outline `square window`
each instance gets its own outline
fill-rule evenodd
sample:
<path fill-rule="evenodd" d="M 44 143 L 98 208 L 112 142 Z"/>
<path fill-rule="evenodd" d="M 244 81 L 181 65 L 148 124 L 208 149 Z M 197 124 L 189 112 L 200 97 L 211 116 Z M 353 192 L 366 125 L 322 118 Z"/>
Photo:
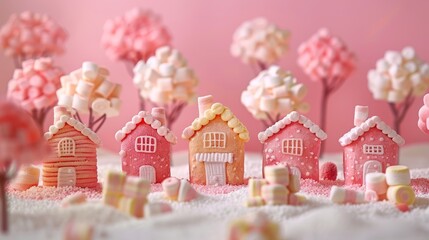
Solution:
<path fill-rule="evenodd" d="M 293 155 L 298 156 L 302 156 L 303 152 L 303 143 L 302 139 L 298 139 L 293 138 L 289 139 L 283 139 L 282 146 L 282 153 L 285 154 Z"/>
<path fill-rule="evenodd" d="M 379 155 L 383 155 L 384 153 L 384 149 L 382 145 L 372 145 L 364 144 L 363 147 L 363 153 L 366 154 Z"/>
<path fill-rule="evenodd" d="M 204 133 L 203 141 L 204 143 L 204 148 L 225 148 L 226 146 L 226 137 L 225 133 L 221 132 L 206 132 L 208 133 Z"/>

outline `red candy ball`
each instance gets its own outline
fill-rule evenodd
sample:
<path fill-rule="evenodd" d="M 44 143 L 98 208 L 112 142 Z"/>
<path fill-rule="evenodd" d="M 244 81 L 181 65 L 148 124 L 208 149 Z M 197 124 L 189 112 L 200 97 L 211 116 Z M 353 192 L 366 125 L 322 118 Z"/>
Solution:
<path fill-rule="evenodd" d="M 320 179 L 323 180 L 328 180 L 335 181 L 337 178 L 337 167 L 334 163 L 330 162 L 326 162 L 321 166 L 320 173 Z"/>

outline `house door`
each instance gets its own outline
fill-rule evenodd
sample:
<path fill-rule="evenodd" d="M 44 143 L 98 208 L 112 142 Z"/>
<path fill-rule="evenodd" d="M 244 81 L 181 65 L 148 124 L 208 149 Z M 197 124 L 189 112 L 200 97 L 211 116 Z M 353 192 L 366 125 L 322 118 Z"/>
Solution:
<path fill-rule="evenodd" d="M 215 185 L 217 186 L 226 184 L 225 163 L 221 162 L 220 162 L 205 162 L 206 178 L 206 184 L 209 185 Z"/>
<path fill-rule="evenodd" d="M 72 186 L 76 186 L 76 171 L 74 167 L 63 167 L 58 169 L 57 184 L 58 187 Z"/>
<path fill-rule="evenodd" d="M 374 172 L 382 172 L 382 164 L 378 161 L 374 160 L 370 160 L 366 162 L 365 162 L 363 167 L 362 184 L 363 185 L 365 185 L 365 182 L 366 174 Z"/>
<path fill-rule="evenodd" d="M 144 165 L 139 168 L 139 176 L 144 179 L 148 180 L 151 183 L 155 183 L 156 181 L 156 175 L 155 168 L 149 165 Z"/>

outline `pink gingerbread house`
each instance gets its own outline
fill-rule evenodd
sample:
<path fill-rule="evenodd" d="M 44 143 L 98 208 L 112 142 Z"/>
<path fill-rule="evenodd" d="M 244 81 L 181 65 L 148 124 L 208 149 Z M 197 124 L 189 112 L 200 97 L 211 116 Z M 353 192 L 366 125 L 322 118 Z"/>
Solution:
<path fill-rule="evenodd" d="M 148 180 L 152 183 L 159 183 L 170 176 L 170 167 L 171 145 L 176 143 L 177 139 L 171 131 L 166 126 L 166 120 L 165 113 L 163 108 L 153 108 L 151 113 L 143 111 L 134 116 L 130 122 L 126 123 L 124 127 L 116 133 L 115 137 L 118 142 L 121 142 L 121 149 L 119 153 L 122 160 L 122 169 L 127 175 L 138 176 Z"/>
<path fill-rule="evenodd" d="M 318 125 L 314 124 L 311 120 L 295 111 L 293 111 L 264 131 L 259 133 L 258 137 L 261 143 L 263 143 L 263 167 L 271 165 L 284 164 L 298 168 L 301 173 L 302 178 L 309 178 L 318 181 L 319 179 L 319 154 L 322 141 L 326 139 L 327 135 Z"/>
<path fill-rule="evenodd" d="M 356 106 L 355 110 L 354 125 L 356 126 L 338 140 L 343 148 L 343 155 L 344 177 L 346 185 L 358 184 L 360 185 L 364 184 L 365 175 L 371 172 L 384 172 L 387 167 L 398 164 L 399 160 L 399 146 L 404 145 L 404 139 L 386 124 L 376 115 L 368 119 L 368 107 L 364 106 Z"/>

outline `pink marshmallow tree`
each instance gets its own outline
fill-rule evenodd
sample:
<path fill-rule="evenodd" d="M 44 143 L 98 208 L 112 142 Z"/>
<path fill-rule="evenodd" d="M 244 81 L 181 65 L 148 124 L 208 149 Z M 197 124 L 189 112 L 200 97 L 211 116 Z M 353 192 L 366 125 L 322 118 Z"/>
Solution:
<path fill-rule="evenodd" d="M 33 60 L 32 59 L 24 61 L 21 68 L 14 71 L 13 77 L 8 84 L 7 95 L 8 99 L 16 103 L 29 112 L 42 131 L 43 129 L 43 125 L 47 114 L 57 102 L 56 92 L 60 86 L 60 78 L 63 74 L 63 72 L 59 67 L 55 66 L 51 58 L 41 58 Z"/>
<path fill-rule="evenodd" d="M 7 198 L 5 189 L 6 185 L 16 174 L 21 165 L 40 161 L 47 151 L 47 146 L 37 125 L 26 111 L 11 102 L 0 102 L 0 225 L 2 233 L 6 233 L 8 229 Z"/>
<path fill-rule="evenodd" d="M 48 16 L 44 14 L 26 11 L 19 14 L 15 14 L 11 15 L 6 23 L 0 28 L 0 46 L 6 56 L 13 58 L 16 69 L 20 67 L 24 60 L 57 55 L 64 53 L 64 44 L 67 38 L 67 34 L 64 29 Z"/>
<path fill-rule="evenodd" d="M 321 111 L 319 124 L 322 130 L 326 130 L 326 125 L 328 102 L 330 96 L 342 86 L 345 81 L 355 69 L 355 56 L 339 38 L 331 35 L 327 29 L 321 29 L 309 39 L 298 47 L 298 63 L 311 80 L 322 84 L 322 96 L 320 110 Z M 324 142 L 322 142 L 320 154 L 323 155 L 324 151 Z"/>
<path fill-rule="evenodd" d="M 246 90 L 242 92 L 241 98 L 241 102 L 254 117 L 262 122 L 265 128 L 267 128 L 273 125 L 282 118 L 281 117 L 293 111 L 298 111 L 304 113 L 309 110 L 309 104 L 303 101 L 307 93 L 307 89 L 304 84 L 298 82 L 291 72 L 284 71 L 279 66 L 271 66 L 269 69 L 261 71 L 255 78 L 251 80 Z"/>
<path fill-rule="evenodd" d="M 146 61 L 141 60 L 137 63 L 134 69 L 134 83 L 139 89 L 140 96 L 143 100 L 140 105 L 141 111 L 146 109 L 145 102 L 153 107 L 164 107 L 165 111 L 168 129 L 171 128 L 173 124 L 177 119 L 183 109 L 187 104 L 195 101 L 196 97 L 195 91 L 198 84 L 198 79 L 193 70 L 187 64 L 187 62 L 179 51 L 168 46 L 164 46 L 156 50 L 155 55 L 151 57 Z"/>
<path fill-rule="evenodd" d="M 61 87 L 57 92 L 59 106 L 63 106 L 72 111 L 73 117 L 83 123 L 82 114 L 88 115 L 86 126 L 96 132 L 102 127 L 108 117 L 118 116 L 121 105 L 121 101 L 119 98 L 121 91 L 121 85 L 107 80 L 109 72 L 106 68 L 100 67 L 96 64 L 92 62 L 83 62 L 82 67 L 73 71 L 69 74 L 61 77 Z"/>
<path fill-rule="evenodd" d="M 405 47 L 401 52 L 393 51 L 387 51 L 382 59 L 378 60 L 376 64 L 376 68 L 369 71 L 368 74 L 368 86 L 374 98 L 374 99 L 387 101 L 394 119 L 394 127 L 396 132 L 400 133 L 401 124 L 405 117 L 409 109 L 412 105 L 416 97 L 422 96 L 429 89 L 429 65 L 417 57 L 415 50 L 411 47 Z"/>
<path fill-rule="evenodd" d="M 419 109 L 418 116 L 418 126 L 420 130 L 424 133 L 429 135 L 429 94 L 426 94 L 423 99 L 423 106 Z"/>
<path fill-rule="evenodd" d="M 241 59 L 243 63 L 250 65 L 254 69 L 256 73 L 267 69 L 271 65 L 280 59 L 286 52 L 288 48 L 290 33 L 286 30 L 281 29 L 274 24 L 269 22 L 263 18 L 256 18 L 242 23 L 235 32 L 233 36 L 233 40 L 230 51 L 233 56 Z"/>

